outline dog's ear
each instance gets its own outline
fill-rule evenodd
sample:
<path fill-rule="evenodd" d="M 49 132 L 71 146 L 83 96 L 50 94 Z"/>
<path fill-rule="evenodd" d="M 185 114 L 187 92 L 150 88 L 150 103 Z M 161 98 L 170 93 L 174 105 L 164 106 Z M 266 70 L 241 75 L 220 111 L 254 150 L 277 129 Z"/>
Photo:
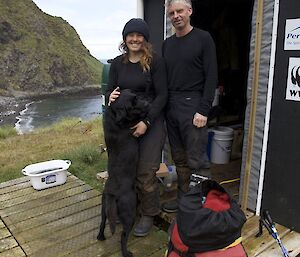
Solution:
<path fill-rule="evenodd" d="M 127 114 L 126 110 L 123 108 L 124 109 L 120 109 L 122 108 L 115 110 L 115 120 L 117 124 L 119 124 L 126 118 Z"/>
<path fill-rule="evenodd" d="M 149 101 L 145 100 L 146 99 L 142 99 L 138 97 L 137 97 L 136 101 L 135 101 L 132 109 L 129 114 L 132 118 L 133 119 L 143 119 L 146 115 L 147 114 L 150 107 Z"/>
<path fill-rule="evenodd" d="M 123 90 L 122 90 L 119 97 L 111 104 L 111 108 L 115 115 L 115 120 L 119 125 L 129 120 L 128 114 L 133 108 L 134 103 L 136 100 L 136 94 L 134 94 L 131 90 L 127 89 Z"/>

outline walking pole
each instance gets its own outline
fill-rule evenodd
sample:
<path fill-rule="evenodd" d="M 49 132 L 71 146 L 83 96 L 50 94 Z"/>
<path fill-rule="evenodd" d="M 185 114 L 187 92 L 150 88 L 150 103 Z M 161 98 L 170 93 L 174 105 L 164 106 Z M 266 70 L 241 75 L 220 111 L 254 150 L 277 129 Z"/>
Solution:
<path fill-rule="evenodd" d="M 283 245 L 276 228 L 274 223 L 268 211 L 266 210 L 262 212 L 264 213 L 263 214 L 260 219 L 259 227 L 259 231 L 257 235 L 255 236 L 257 237 L 261 236 L 263 232 L 262 230 L 264 225 L 265 226 L 271 236 L 276 240 L 280 247 L 282 251 L 284 257 L 290 257 L 288 253 L 288 252 Z"/>

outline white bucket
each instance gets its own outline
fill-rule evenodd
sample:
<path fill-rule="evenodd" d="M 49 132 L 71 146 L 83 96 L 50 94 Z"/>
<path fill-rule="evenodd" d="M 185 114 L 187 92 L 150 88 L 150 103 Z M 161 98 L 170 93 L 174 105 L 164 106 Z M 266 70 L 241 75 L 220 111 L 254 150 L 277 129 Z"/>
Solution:
<path fill-rule="evenodd" d="M 219 126 L 212 129 L 214 135 L 212 139 L 211 148 L 211 162 L 217 164 L 225 164 L 229 162 L 230 158 L 233 139 L 234 134 L 234 130 L 229 127 Z"/>

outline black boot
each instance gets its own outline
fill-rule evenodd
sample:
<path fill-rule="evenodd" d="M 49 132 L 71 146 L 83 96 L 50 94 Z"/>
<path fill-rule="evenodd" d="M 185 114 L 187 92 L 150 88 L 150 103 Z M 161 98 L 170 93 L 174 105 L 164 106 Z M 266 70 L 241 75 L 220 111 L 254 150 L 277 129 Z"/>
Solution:
<path fill-rule="evenodd" d="M 177 212 L 178 208 L 178 200 L 176 199 L 177 200 L 172 200 L 164 203 L 163 205 L 162 203 L 162 210 L 168 213 L 173 213 Z"/>
<path fill-rule="evenodd" d="M 148 235 L 153 225 L 153 218 L 154 217 L 150 216 L 143 215 L 136 226 L 135 225 L 134 231 L 134 235 L 140 237 L 142 237 Z"/>

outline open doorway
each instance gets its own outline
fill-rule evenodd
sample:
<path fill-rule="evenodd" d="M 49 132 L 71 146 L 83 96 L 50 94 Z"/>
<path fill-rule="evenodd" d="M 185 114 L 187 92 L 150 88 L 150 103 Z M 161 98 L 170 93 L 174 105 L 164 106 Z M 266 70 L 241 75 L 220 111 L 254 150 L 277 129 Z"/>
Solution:
<path fill-rule="evenodd" d="M 254 0 L 193 0 L 193 13 L 191 18 L 191 22 L 193 26 L 209 31 L 214 39 L 216 44 L 218 64 L 218 70 L 219 86 L 221 93 L 219 98 L 220 116 L 230 116 L 232 119 L 226 119 L 234 123 L 243 123 L 246 104 L 246 95 L 248 68 L 249 45 L 251 33 L 251 24 L 253 5 Z"/>
<path fill-rule="evenodd" d="M 237 200 L 239 192 L 239 182 L 241 167 L 243 132 L 244 121 L 245 117 L 247 85 L 249 62 L 250 41 L 252 26 L 252 17 L 254 0 L 192 0 L 193 8 L 193 13 L 191 17 L 191 22 L 193 26 L 210 32 L 214 40 L 216 45 L 218 65 L 218 86 L 220 95 L 219 100 L 217 118 L 210 123 L 211 127 L 218 125 L 225 126 L 231 126 L 234 130 L 234 134 L 231 152 L 231 161 L 225 165 L 212 165 L 211 169 L 214 179 L 220 182 L 234 182 L 223 185 Z"/>

